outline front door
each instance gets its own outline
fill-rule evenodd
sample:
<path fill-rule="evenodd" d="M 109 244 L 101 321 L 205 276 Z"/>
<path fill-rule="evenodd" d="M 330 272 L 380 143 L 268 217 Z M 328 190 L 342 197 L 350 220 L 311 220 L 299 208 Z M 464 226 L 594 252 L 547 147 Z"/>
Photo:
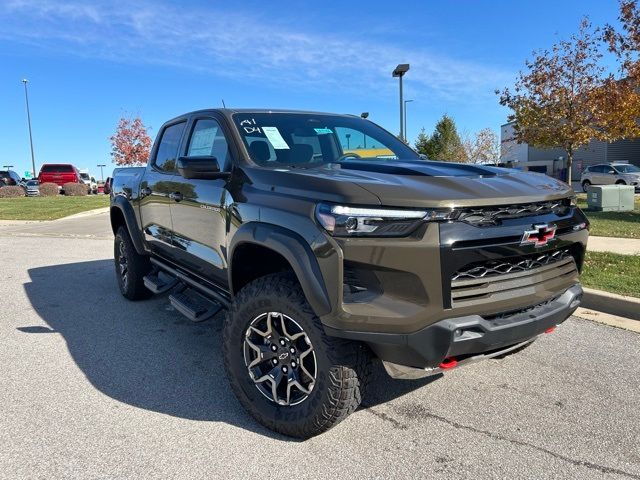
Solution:
<path fill-rule="evenodd" d="M 171 254 L 171 237 L 172 227 L 170 203 L 170 196 L 174 189 L 171 181 L 174 177 L 176 161 L 186 124 L 186 120 L 165 127 L 159 136 L 150 158 L 151 166 L 146 171 L 140 186 L 140 213 L 143 233 L 145 240 L 152 251 L 158 254 L 166 256 Z"/>
<path fill-rule="evenodd" d="M 226 180 L 184 179 L 177 173 L 174 179 L 176 200 L 171 203 L 174 255 L 179 258 L 179 263 L 185 265 L 193 272 L 223 287 L 227 287 L 227 257 L 226 244 L 227 206 L 230 200 L 230 194 L 226 188 Z M 197 117 L 190 123 L 188 139 L 182 153 L 186 156 L 215 156 L 222 171 L 230 171 L 231 159 L 227 139 L 219 122 L 213 117 Z"/>

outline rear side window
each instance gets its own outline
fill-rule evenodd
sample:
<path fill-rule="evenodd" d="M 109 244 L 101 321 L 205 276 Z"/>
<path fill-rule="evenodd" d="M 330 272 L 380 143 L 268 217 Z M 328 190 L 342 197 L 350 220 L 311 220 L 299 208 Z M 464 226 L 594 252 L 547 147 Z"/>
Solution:
<path fill-rule="evenodd" d="M 213 119 L 201 119 L 196 121 L 195 125 L 192 132 L 187 152 L 187 156 L 215 156 L 222 171 L 227 171 L 229 166 L 230 160 L 228 144 L 221 128 L 217 121 Z"/>
<path fill-rule="evenodd" d="M 154 164 L 157 169 L 168 172 L 174 172 L 181 138 L 186 124 L 185 122 L 182 122 L 166 127 L 162 133 L 155 157 Z"/>

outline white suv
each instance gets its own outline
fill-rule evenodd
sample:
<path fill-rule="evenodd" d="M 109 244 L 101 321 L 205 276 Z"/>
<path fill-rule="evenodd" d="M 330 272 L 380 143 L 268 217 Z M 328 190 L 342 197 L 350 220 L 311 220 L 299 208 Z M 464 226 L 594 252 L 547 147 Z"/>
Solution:
<path fill-rule="evenodd" d="M 581 185 L 585 193 L 590 185 L 607 185 L 611 184 L 628 185 L 634 186 L 636 191 L 640 191 L 640 168 L 634 165 L 626 163 L 614 163 L 612 164 L 600 164 L 591 166 L 585 169 L 581 176 Z"/>

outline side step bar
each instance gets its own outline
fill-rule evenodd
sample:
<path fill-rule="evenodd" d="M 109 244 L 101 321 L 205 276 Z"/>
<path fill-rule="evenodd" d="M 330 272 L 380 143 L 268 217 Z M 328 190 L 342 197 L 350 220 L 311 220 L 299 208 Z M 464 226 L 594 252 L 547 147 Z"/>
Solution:
<path fill-rule="evenodd" d="M 153 273 L 146 275 L 143 279 L 145 287 L 155 294 L 161 294 L 166 292 L 175 286 L 178 282 L 177 278 L 171 276 L 161 271 L 156 272 L 158 273 Z"/>
<path fill-rule="evenodd" d="M 150 259 L 151 263 L 158 267 L 160 269 L 184 283 L 204 296 L 214 299 L 225 308 L 229 308 L 231 303 L 229 298 L 221 293 L 205 286 L 183 273 L 152 257 Z"/>
<path fill-rule="evenodd" d="M 200 322 L 210 318 L 219 312 L 222 307 L 219 303 L 209 300 L 191 288 L 186 288 L 180 292 L 173 293 L 169 295 L 169 299 L 172 306 L 181 313 L 194 322 Z"/>

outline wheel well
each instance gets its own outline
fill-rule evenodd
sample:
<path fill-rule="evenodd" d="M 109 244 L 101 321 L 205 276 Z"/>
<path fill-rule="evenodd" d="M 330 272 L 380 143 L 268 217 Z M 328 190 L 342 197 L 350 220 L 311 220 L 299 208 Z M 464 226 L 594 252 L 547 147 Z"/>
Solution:
<path fill-rule="evenodd" d="M 269 274 L 281 272 L 294 271 L 289 262 L 279 253 L 269 248 L 256 244 L 247 243 L 239 245 L 234 249 L 231 261 L 232 272 L 231 285 L 234 294 L 247 284 L 256 279 Z"/>
<path fill-rule="evenodd" d="M 115 236 L 120 226 L 126 225 L 125 217 L 122 211 L 118 208 L 111 208 L 110 213 L 110 218 L 112 230 Z"/>
<path fill-rule="evenodd" d="M 621 184 L 626 185 L 626 182 L 623 180 L 618 180 L 617 179 L 616 184 Z"/>

